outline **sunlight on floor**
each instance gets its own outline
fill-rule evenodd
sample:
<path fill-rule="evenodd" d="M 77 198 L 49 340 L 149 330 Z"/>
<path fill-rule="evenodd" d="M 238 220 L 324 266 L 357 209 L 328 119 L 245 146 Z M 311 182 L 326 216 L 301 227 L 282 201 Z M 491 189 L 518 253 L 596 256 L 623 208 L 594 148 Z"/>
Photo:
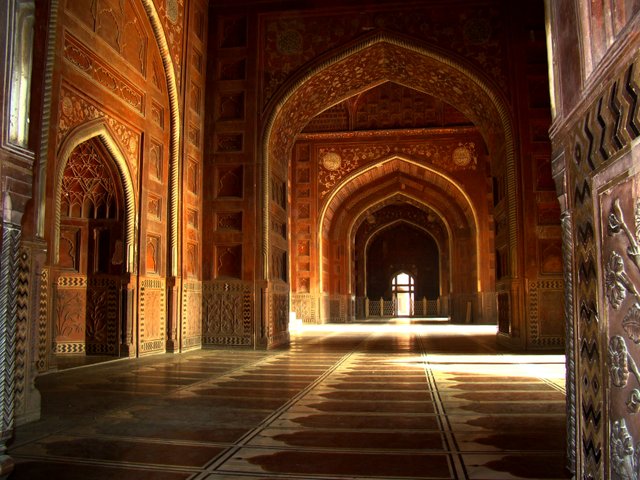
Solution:
<path fill-rule="evenodd" d="M 426 354 L 396 359 L 391 362 L 399 365 L 414 366 L 421 363 L 426 364 L 435 372 L 485 375 L 505 377 L 521 377 L 542 379 L 560 390 L 564 390 L 565 370 L 565 356 L 561 354 L 497 353 L 486 354 L 482 353 L 427 353 Z M 292 325 L 291 335 L 300 337 L 353 334 L 386 334 L 390 333 L 414 335 L 423 338 L 437 338 L 441 336 L 480 337 L 490 337 L 496 334 L 498 328 L 494 325 L 468 325 L 433 323 L 417 323 L 406 317 L 378 323 L 369 322 L 346 324 L 332 324 L 314 325 L 300 324 Z"/>
<path fill-rule="evenodd" d="M 339 324 L 303 324 L 299 322 L 294 323 L 290 323 L 290 331 L 293 333 L 305 334 L 324 333 L 375 333 L 382 332 L 387 333 L 391 332 L 412 333 L 423 335 L 430 334 L 482 335 L 488 335 L 497 333 L 497 327 L 494 325 L 465 325 L 443 324 L 442 318 L 436 318 L 433 324 L 424 322 L 432 320 L 430 319 L 422 319 L 396 318 L 398 319 L 381 320 L 378 322 L 370 322 Z"/>

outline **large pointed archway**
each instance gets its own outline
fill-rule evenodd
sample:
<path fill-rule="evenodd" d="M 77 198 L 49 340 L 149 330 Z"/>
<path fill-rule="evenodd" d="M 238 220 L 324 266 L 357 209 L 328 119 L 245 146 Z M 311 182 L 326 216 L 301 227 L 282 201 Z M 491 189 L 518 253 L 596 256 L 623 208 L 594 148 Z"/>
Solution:
<path fill-rule="evenodd" d="M 507 178 L 507 197 L 509 201 L 509 231 L 511 248 L 517 253 L 516 205 L 517 185 L 515 180 L 516 162 L 513 127 L 506 102 L 497 87 L 480 72 L 475 71 L 462 60 L 433 47 L 411 43 L 395 35 L 379 33 L 341 50 L 328 59 L 305 70 L 306 74 L 289 82 L 278 101 L 272 103 L 264 135 L 262 175 L 263 253 L 263 277 L 269 280 L 269 223 L 271 195 L 278 184 L 286 178 L 289 154 L 297 135 L 312 117 L 333 105 L 355 94 L 387 81 L 392 81 L 439 98 L 444 98 L 474 122 L 484 138 L 493 162 L 505 162 Z"/>
<path fill-rule="evenodd" d="M 275 286 L 287 283 L 287 277 L 280 275 L 280 268 L 275 276 L 272 267 L 286 265 L 286 251 L 272 226 L 271 216 L 286 216 L 287 206 L 281 192 L 286 191 L 290 154 L 296 138 L 311 118 L 328 108 L 354 95 L 386 82 L 392 82 L 447 101 L 475 124 L 487 145 L 492 164 L 504 166 L 508 237 L 509 276 L 516 279 L 519 269 L 516 167 L 512 125 L 507 105 L 500 92 L 481 72 L 474 71 L 467 63 L 439 49 L 410 42 L 399 36 L 382 33 L 375 33 L 338 51 L 306 69 L 304 73 L 290 81 L 271 104 L 263 138 L 262 191 L 262 276 L 269 285 Z M 276 320 L 270 317 L 267 321 L 272 326 Z"/>

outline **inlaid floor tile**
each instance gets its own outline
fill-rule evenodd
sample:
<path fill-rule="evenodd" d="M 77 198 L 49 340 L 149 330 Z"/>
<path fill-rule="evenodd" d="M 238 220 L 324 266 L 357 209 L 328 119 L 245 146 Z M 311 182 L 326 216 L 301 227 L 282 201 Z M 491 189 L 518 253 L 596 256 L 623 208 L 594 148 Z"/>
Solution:
<path fill-rule="evenodd" d="M 273 422 L 271 426 L 282 428 L 293 428 L 298 427 L 336 429 L 382 429 L 394 431 L 399 430 L 439 430 L 439 423 L 437 417 L 433 415 L 405 415 L 396 413 L 390 414 L 372 414 L 366 415 L 357 413 L 345 414 L 319 414 L 301 415 L 298 408 L 292 408 Z"/>
<path fill-rule="evenodd" d="M 38 378 L 43 397 L 43 420 L 20 428 L 9 453 L 19 461 L 13 478 L 124 479 L 252 480 L 256 479 L 339 480 L 454 478 L 459 479 L 564 478 L 565 398 L 561 387 L 564 373 L 557 357 L 502 354 L 496 356 L 495 336 L 483 334 L 487 327 L 477 327 L 478 335 L 455 335 L 456 327 L 429 326 L 355 325 L 346 331 L 337 326 L 319 326 L 293 334 L 291 349 L 266 352 L 210 350 L 121 361 Z"/>
<path fill-rule="evenodd" d="M 115 479 L 122 480 L 185 480 L 192 476 L 191 472 L 184 473 L 146 469 L 126 468 L 119 466 L 110 466 L 79 464 L 70 462 L 59 463 L 51 461 L 33 460 L 18 460 L 11 477 L 12 480 L 33 480 L 37 479 L 56 480 L 111 480 Z"/>
<path fill-rule="evenodd" d="M 470 480 L 507 480 L 516 479 L 555 480 L 572 478 L 564 468 L 564 458 L 560 455 L 495 455 L 469 454 L 462 457 Z"/>
<path fill-rule="evenodd" d="M 249 446 L 274 447 L 289 447 L 322 448 L 334 450 L 346 449 L 390 451 L 399 450 L 413 450 L 425 452 L 436 450 L 443 451 L 445 447 L 443 441 L 442 434 L 438 432 L 418 432 L 398 430 L 389 432 L 341 430 L 335 429 L 330 431 L 309 429 L 302 430 L 269 428 L 262 431 L 249 442 Z"/>
<path fill-rule="evenodd" d="M 454 478 L 449 457 L 443 454 L 421 454 L 417 455 L 401 454 L 384 454 L 320 452 L 297 450 L 281 450 L 251 449 L 247 448 L 239 451 L 229 460 L 220 467 L 219 471 L 262 472 L 280 474 L 344 475 L 360 477 L 403 477 L 429 479 L 445 479 Z"/>
<path fill-rule="evenodd" d="M 183 445 L 172 443 L 133 441 L 122 439 L 107 439 L 95 437 L 78 437 L 58 435 L 52 435 L 27 446 L 20 447 L 15 450 L 16 455 L 27 454 L 34 456 L 49 456 L 57 458 L 82 459 L 90 459 L 115 462 L 160 465 L 196 467 L 202 467 L 213 457 L 219 454 L 224 448 L 198 445 Z"/>

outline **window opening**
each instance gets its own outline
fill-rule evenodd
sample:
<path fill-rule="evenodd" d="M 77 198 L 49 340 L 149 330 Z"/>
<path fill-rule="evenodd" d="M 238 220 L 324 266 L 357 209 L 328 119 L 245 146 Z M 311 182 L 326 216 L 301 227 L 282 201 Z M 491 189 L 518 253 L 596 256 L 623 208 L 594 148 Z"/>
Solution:
<path fill-rule="evenodd" d="M 415 283 L 413 277 L 406 273 L 400 273 L 392 279 L 392 293 L 396 306 L 396 314 L 399 316 L 409 316 L 413 315 L 414 294 L 415 288 Z"/>

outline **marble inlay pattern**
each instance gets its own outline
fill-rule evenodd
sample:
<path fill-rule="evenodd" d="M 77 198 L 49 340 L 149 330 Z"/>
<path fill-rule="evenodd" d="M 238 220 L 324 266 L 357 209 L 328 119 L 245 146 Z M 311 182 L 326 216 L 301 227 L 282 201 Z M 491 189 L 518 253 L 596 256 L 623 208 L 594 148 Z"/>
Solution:
<path fill-rule="evenodd" d="M 562 356 L 496 355 L 495 327 L 380 324 L 374 325 L 311 326 L 293 334 L 291 348 L 277 351 L 200 350 L 179 356 L 164 355 L 110 363 L 48 375 L 38 379 L 44 405 L 42 421 L 20 427 L 10 453 L 17 463 L 13 479 L 58 478 L 248 479 L 421 478 L 467 479 L 568 478 L 564 471 L 565 428 Z"/>

